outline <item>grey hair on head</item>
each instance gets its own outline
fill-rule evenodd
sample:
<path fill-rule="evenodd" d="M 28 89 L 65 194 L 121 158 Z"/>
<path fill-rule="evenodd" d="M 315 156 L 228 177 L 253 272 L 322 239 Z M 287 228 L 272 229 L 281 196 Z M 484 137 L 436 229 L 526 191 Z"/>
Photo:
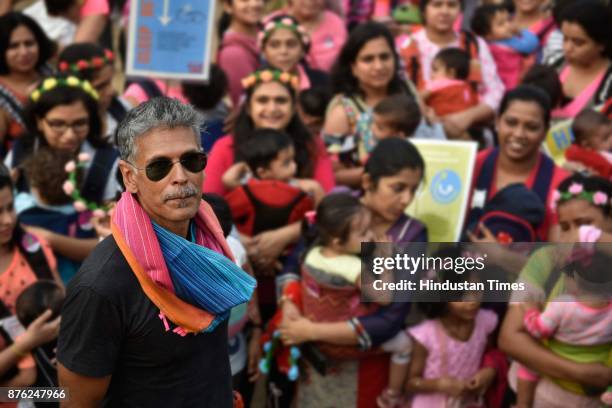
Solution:
<path fill-rule="evenodd" d="M 196 136 L 197 144 L 201 148 L 200 132 L 204 122 L 203 116 L 190 105 L 182 103 L 178 100 L 166 97 L 155 97 L 129 111 L 118 127 L 116 133 L 116 141 L 121 159 L 128 161 L 132 161 L 136 154 L 136 139 L 141 136 L 155 129 L 171 129 L 181 127 L 191 128 Z"/>

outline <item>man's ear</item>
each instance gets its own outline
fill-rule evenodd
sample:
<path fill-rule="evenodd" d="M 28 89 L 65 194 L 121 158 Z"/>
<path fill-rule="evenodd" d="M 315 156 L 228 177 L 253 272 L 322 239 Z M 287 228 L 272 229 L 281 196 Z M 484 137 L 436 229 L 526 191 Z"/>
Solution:
<path fill-rule="evenodd" d="M 126 191 L 132 193 L 137 193 L 138 191 L 136 180 L 136 169 L 131 165 L 127 162 L 123 160 L 119 160 L 119 168 L 121 172 Z"/>

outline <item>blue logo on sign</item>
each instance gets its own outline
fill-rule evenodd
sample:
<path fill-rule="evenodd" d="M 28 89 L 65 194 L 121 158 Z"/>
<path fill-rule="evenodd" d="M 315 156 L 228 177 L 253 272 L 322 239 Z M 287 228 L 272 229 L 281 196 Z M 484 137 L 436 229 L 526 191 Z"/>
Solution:
<path fill-rule="evenodd" d="M 461 179 L 457 173 L 450 169 L 446 169 L 437 173 L 433 178 L 431 185 L 431 190 L 434 200 L 442 204 L 447 204 L 455 200 L 461 191 L 462 185 Z"/>

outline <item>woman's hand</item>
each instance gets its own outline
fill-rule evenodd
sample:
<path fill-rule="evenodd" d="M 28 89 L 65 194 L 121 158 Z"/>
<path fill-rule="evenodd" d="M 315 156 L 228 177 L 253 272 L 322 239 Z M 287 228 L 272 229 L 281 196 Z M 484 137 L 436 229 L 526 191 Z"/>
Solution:
<path fill-rule="evenodd" d="M 496 374 L 496 369 L 489 367 L 481 369 L 471 378 L 467 384 L 467 390 L 477 395 L 481 395 L 486 392 L 486 391 L 494 381 Z"/>
<path fill-rule="evenodd" d="M 245 245 L 250 259 L 255 263 L 259 269 L 273 269 L 278 266 L 278 259 L 285 249 L 291 242 L 291 238 L 283 227 L 275 230 L 267 231 L 261 233 L 255 236 Z"/>
<path fill-rule="evenodd" d="M 450 396 L 455 397 L 459 397 L 463 395 L 468 390 L 466 381 L 450 377 L 442 377 L 437 380 L 437 386 L 439 391 Z"/>
<path fill-rule="evenodd" d="M 230 190 L 235 188 L 241 185 L 242 180 L 250 171 L 250 170 L 246 162 L 239 162 L 234 164 L 227 170 L 225 172 L 222 177 L 222 182 L 227 189 Z"/>
<path fill-rule="evenodd" d="M 24 351 L 29 351 L 41 345 L 56 339 L 59 333 L 60 323 L 61 318 L 59 315 L 56 319 L 49 321 L 52 315 L 52 310 L 47 310 L 33 321 L 27 328 L 24 334 L 21 336 L 17 342 L 20 349 Z"/>
<path fill-rule="evenodd" d="M 295 345 L 314 340 L 314 323 L 310 320 L 303 317 L 298 318 L 287 322 L 283 322 L 280 327 L 281 339 L 285 345 Z"/>
<path fill-rule="evenodd" d="M 54 233 L 53 232 L 43 228 L 34 226 L 24 225 L 23 228 L 29 233 L 41 238 L 47 242 L 52 247 L 53 247 L 53 243 L 52 245 Z"/>
<path fill-rule="evenodd" d="M 260 340 L 262 329 L 256 326 L 252 331 L 248 346 L 248 363 L 247 368 L 248 378 L 249 382 L 255 382 L 259 377 L 261 373 L 258 368 L 259 363 L 262 354 L 262 350 Z"/>
<path fill-rule="evenodd" d="M 464 111 L 447 115 L 442 118 L 442 122 L 449 138 L 450 139 L 458 139 L 463 138 L 463 136 L 472 125 L 472 119 L 468 112 Z"/>
<path fill-rule="evenodd" d="M 285 300 L 282 304 L 282 312 L 281 327 L 292 321 L 296 320 L 302 317 L 301 311 L 299 309 L 294 303 L 289 300 Z"/>

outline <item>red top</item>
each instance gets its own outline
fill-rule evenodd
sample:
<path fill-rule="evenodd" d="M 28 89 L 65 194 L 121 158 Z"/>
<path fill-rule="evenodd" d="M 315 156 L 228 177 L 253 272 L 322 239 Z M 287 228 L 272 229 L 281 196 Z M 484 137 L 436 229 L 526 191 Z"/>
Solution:
<path fill-rule="evenodd" d="M 548 241 L 548 233 L 551 226 L 557 223 L 556 215 L 552 210 L 551 205 L 553 193 L 561 182 L 571 174 L 557 165 L 554 165 L 552 180 L 550 184 L 545 205 L 545 217 L 544 221 L 537 230 L 539 238 L 545 241 Z M 477 180 L 486 157 L 490 154 L 492 149 L 489 148 L 480 152 L 477 156 L 472 183 L 472 193 Z M 538 171 L 540 167 L 543 154 L 539 152 L 538 161 L 523 184 L 530 189 L 532 189 Z M 496 178 L 497 166 L 496 162 L 495 172 L 492 178 L 492 184 L 488 190 L 487 195 L 487 201 L 491 199 L 497 192 Z"/>
<path fill-rule="evenodd" d="M 213 193 L 221 195 L 225 195 L 229 192 L 222 183 L 222 176 L 234 163 L 234 154 L 233 137 L 227 134 L 216 142 L 211 150 L 205 172 L 205 178 L 203 186 L 203 191 L 207 193 Z M 316 138 L 317 150 L 317 157 L 315 158 L 314 173 L 312 178 L 319 182 L 325 191 L 328 192 L 335 186 L 335 177 L 333 171 L 332 164 L 321 138 Z"/>

